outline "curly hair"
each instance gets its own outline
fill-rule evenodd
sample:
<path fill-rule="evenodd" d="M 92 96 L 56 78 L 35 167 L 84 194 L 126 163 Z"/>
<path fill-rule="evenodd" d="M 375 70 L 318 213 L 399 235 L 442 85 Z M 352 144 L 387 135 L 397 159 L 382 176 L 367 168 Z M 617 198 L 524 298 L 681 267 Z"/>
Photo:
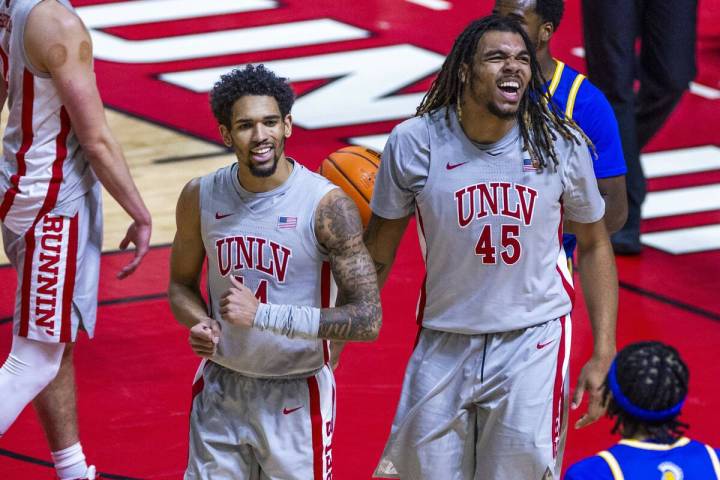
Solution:
<path fill-rule="evenodd" d="M 535 12 L 546 22 L 549 22 L 553 24 L 553 30 L 556 32 L 562 19 L 564 12 L 564 0 L 536 0 Z"/>
<path fill-rule="evenodd" d="M 250 95 L 265 96 L 271 96 L 275 98 L 283 118 L 290 113 L 295 99 L 295 95 L 289 83 L 287 78 L 279 77 L 273 72 L 267 69 L 262 63 L 256 66 L 248 65 L 242 69 L 234 69 L 230 72 L 221 76 L 214 86 L 210 93 L 210 104 L 214 115 L 218 122 L 226 127 L 231 128 L 232 107 L 239 98 Z"/>
<path fill-rule="evenodd" d="M 688 391 L 689 371 L 676 349 L 656 341 L 647 341 L 629 345 L 619 352 L 615 360 L 617 383 L 622 393 L 632 405 L 648 411 L 657 412 L 669 409 L 679 404 L 686 396 Z M 607 413 L 609 418 L 616 418 L 612 433 L 620 432 L 624 437 L 631 437 L 640 432 L 647 433 L 652 440 L 665 443 L 671 443 L 684 434 L 687 425 L 677 420 L 679 413 L 671 418 L 654 422 L 642 420 L 634 417 L 620 407 L 611 394 L 608 379 L 605 380 L 604 399 L 608 406 Z"/>
<path fill-rule="evenodd" d="M 550 156 L 555 166 L 559 165 L 554 145 L 557 133 L 570 142 L 580 145 L 579 137 L 584 140 L 594 153 L 594 144 L 571 119 L 566 119 L 546 92 L 544 78 L 531 43 L 522 26 L 514 19 L 494 14 L 474 21 L 458 36 L 439 73 L 417 109 L 416 117 L 446 107 L 445 118 L 449 123 L 451 107 L 455 107 L 460 117 L 464 84 L 460 79 L 459 71 L 462 65 L 471 66 L 480 40 L 486 32 L 495 31 L 516 33 L 521 36 L 530 57 L 531 78 L 518 109 L 517 116 L 523 145 L 540 171 L 549 165 L 545 158 Z"/>

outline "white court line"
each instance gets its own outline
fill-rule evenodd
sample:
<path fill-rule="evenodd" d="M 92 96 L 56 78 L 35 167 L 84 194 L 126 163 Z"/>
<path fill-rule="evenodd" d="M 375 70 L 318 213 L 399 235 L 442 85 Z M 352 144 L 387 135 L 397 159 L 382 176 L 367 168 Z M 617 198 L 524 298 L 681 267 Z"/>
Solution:
<path fill-rule="evenodd" d="M 641 240 L 643 244 L 656 248 L 675 255 L 682 254 L 695 253 L 704 251 L 720 249 L 720 225 L 710 225 L 643 234 L 641 236 Z"/>
<path fill-rule="evenodd" d="M 642 218 L 646 219 L 716 210 L 720 210 L 720 184 L 712 184 L 703 186 L 682 188 L 648 193 L 645 201 L 642 206 Z"/>
<path fill-rule="evenodd" d="M 382 152 L 389 136 L 389 134 L 380 134 L 376 135 L 372 135 L 353 137 L 348 139 L 349 143 L 354 145 L 358 145 L 375 150 L 375 151 Z"/>
<path fill-rule="evenodd" d="M 268 50 L 359 39 L 368 37 L 369 32 L 331 19 L 314 19 L 289 23 L 268 25 L 204 33 L 190 34 L 143 40 L 128 40 L 97 30 L 92 31 L 96 59 L 123 63 L 153 63 Z"/>
<path fill-rule="evenodd" d="M 75 10 L 89 29 L 96 29 L 127 25 L 176 20 L 180 19 L 246 12 L 277 8 L 277 1 L 269 0 L 244 0 L 240 3 L 226 0 L 204 0 L 200 2 L 194 2 L 186 0 L 138 0 L 80 7 Z"/>
<path fill-rule="evenodd" d="M 710 100 L 715 100 L 720 98 L 720 90 L 704 85 L 694 82 L 690 82 L 690 92 L 697 95 Z"/>
<path fill-rule="evenodd" d="M 687 148 L 643 154 L 641 156 L 641 162 L 646 178 L 654 178 L 716 170 L 720 170 L 720 148 L 713 145 L 706 145 L 704 146 Z"/>
<path fill-rule="evenodd" d="M 416 4 L 430 9 L 437 10 L 447 10 L 452 8 L 452 4 L 448 1 L 442 0 L 406 0 L 407 2 Z"/>

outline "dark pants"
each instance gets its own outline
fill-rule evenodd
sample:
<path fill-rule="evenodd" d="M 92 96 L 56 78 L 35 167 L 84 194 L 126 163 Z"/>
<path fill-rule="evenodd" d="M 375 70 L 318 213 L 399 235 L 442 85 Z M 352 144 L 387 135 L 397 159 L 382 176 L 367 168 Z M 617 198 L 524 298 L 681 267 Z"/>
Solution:
<path fill-rule="evenodd" d="M 640 151 L 661 127 L 678 102 L 696 73 L 695 52 L 697 0 L 583 0 L 583 21 L 588 70 L 590 80 L 602 90 L 613 107 L 619 126 L 624 155 L 627 165 L 628 219 L 622 230 L 615 235 L 625 241 L 639 242 L 641 206 L 646 194 L 646 182 L 639 159 Z M 641 44 L 640 55 L 636 53 L 636 42 L 639 37 Z M 639 90 L 635 93 L 635 80 L 639 80 Z"/>

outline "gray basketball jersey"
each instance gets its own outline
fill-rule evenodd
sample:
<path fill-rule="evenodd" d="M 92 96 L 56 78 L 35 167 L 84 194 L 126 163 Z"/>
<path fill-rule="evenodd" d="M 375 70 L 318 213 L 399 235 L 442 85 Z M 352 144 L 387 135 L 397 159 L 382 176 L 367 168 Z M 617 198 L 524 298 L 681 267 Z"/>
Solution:
<path fill-rule="evenodd" d="M 85 158 L 72 128 L 68 114 L 49 75 L 38 70 L 27 60 L 24 42 L 25 27 L 30 12 L 41 0 L 13 0 L 0 2 L 0 60 L 3 78 L 8 91 L 9 116 L 3 139 L 3 161 L 0 170 L 0 218 L 6 227 L 17 234 L 22 234 L 39 218 L 51 211 L 60 214 L 72 216 L 76 211 L 84 195 L 97 181 Z M 61 4 L 74 13 L 74 9 L 67 0 L 59 0 Z"/>
<path fill-rule="evenodd" d="M 261 302 L 324 307 L 330 304 L 330 270 L 326 255 L 316 239 L 314 228 L 315 211 L 321 199 L 336 186 L 294 161 L 294 167 L 287 181 L 273 191 L 251 194 L 242 188 L 237 178 L 238 164 L 230 165 L 202 178 L 200 185 L 201 231 L 208 261 L 208 288 L 210 316 L 220 322 L 222 333 L 217 352 L 212 361 L 248 376 L 257 377 L 283 377 L 307 375 L 317 371 L 329 358 L 328 343 L 321 340 L 290 339 L 270 332 L 238 327 L 226 323 L 220 316 L 219 302 L 222 295 L 231 287 L 230 275 L 234 276 L 250 289 Z"/>
<path fill-rule="evenodd" d="M 443 110 L 405 121 L 393 130 L 384 151 L 371 205 L 374 213 L 385 218 L 401 218 L 415 211 L 427 273 L 418 307 L 418 319 L 424 327 L 445 331 L 470 334 L 502 332 L 530 327 L 568 314 L 572 307 L 572 283 L 562 250 L 562 218 L 583 223 L 599 221 L 604 213 L 604 203 L 598 191 L 587 147 L 560 138 L 554 143 L 560 164 L 557 169 L 552 166 L 539 171 L 523 150 L 517 126 L 497 143 L 486 145 L 473 144 L 464 133 L 453 110 L 449 125 Z"/>

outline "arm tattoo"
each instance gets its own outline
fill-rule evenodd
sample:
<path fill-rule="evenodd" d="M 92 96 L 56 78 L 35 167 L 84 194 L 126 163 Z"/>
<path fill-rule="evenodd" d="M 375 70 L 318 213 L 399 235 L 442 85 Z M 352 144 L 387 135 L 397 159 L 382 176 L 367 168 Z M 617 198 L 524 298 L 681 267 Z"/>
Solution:
<path fill-rule="evenodd" d="M 338 298 L 342 306 L 323 309 L 321 313 L 319 336 L 326 339 L 368 341 L 377 337 L 381 323 L 381 308 L 376 275 L 372 260 L 362 240 L 362 226 L 356 207 L 348 197 L 338 191 L 332 191 L 321 202 L 316 213 L 315 227 L 318 240 L 327 249 L 333 275 L 338 287 Z"/>

